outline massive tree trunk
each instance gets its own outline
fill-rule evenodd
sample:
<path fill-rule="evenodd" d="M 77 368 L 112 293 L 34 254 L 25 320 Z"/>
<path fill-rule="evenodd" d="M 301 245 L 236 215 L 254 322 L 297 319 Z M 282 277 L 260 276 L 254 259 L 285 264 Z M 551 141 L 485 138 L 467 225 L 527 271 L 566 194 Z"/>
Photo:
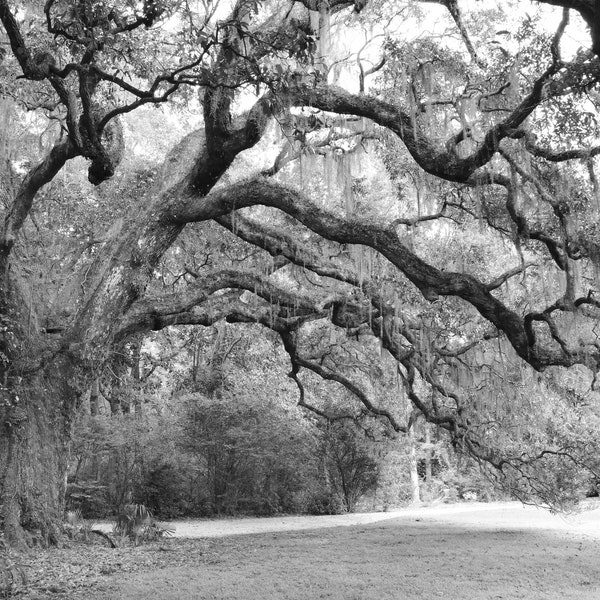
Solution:
<path fill-rule="evenodd" d="M 5 401 L 0 411 L 0 465 L 2 496 L 1 516 L 9 543 L 16 545 L 36 543 L 57 543 L 61 537 L 58 525 L 63 518 L 66 477 L 68 465 L 72 418 L 77 401 L 67 383 L 71 369 L 68 364 L 54 364 L 50 371 L 39 373 L 30 379 L 24 379 L 17 385 L 5 391 Z"/>
<path fill-rule="evenodd" d="M 0 291 L 0 432 L 0 530 L 4 531 L 9 543 L 17 546 L 60 542 L 60 524 L 62 520 L 72 426 L 82 389 L 87 385 L 85 368 L 77 365 L 76 356 L 57 344 L 56 336 L 41 329 L 37 320 L 35 307 L 26 301 L 27 295 L 18 275 L 20 268 L 18 261 L 9 262 L 4 254 L 2 283 Z"/>
<path fill-rule="evenodd" d="M 36 307 L 26 305 L 23 299 L 26 295 L 19 292 L 18 277 L 5 278 L 2 315 L 5 329 L 2 336 L 2 396 L 0 402 L 0 525 L 12 545 L 60 544 L 72 427 L 82 395 L 89 390 L 111 352 L 113 332 L 119 317 L 144 286 L 147 275 L 148 258 L 144 256 L 134 262 L 131 258 L 134 239 L 132 235 L 123 242 L 111 241 L 108 255 L 114 260 L 105 268 L 106 258 L 100 259 L 88 298 L 71 326 L 58 333 L 41 328 L 36 317 Z M 157 243 L 147 247 L 154 252 L 165 238 L 158 235 Z M 19 273 L 19 262 L 14 260 L 9 269 Z"/>
<path fill-rule="evenodd" d="M 2 267 L 0 353 L 0 525 L 12 545 L 60 544 L 72 427 L 81 398 L 90 388 L 111 351 L 113 330 L 124 310 L 143 288 L 148 276 L 148 256 L 132 258 L 137 240 L 133 234 L 119 239 L 115 235 L 107 243 L 97 262 L 88 272 L 87 296 L 79 311 L 75 298 L 66 298 L 61 308 L 72 315 L 63 326 L 47 328 L 41 326 L 38 314 L 48 315 L 45 306 L 38 306 L 26 287 L 20 262 L 8 252 L 3 253 Z M 148 252 L 158 252 L 168 244 L 172 231 L 166 227 L 163 236 L 158 236 L 155 244 L 148 244 Z M 141 229 L 141 234 L 147 234 L 148 229 Z M 79 282 L 83 288 L 83 277 Z"/>
<path fill-rule="evenodd" d="M 30 311 L 19 310 L 8 302 L 5 297 L 3 317 L 5 321 L 3 342 L 2 383 L 0 402 L 0 523 L 12 545 L 58 543 L 60 538 L 60 523 L 63 517 L 65 488 L 73 419 L 79 402 L 81 385 L 86 381 L 84 370 L 76 367 L 73 357 L 62 353 L 55 353 L 51 345 L 44 345 L 37 332 Z"/>

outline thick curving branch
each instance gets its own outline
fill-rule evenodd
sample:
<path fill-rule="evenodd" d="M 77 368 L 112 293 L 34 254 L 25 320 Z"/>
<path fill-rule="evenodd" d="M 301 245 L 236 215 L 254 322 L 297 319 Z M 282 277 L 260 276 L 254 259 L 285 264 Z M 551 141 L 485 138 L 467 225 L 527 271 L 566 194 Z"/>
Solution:
<path fill-rule="evenodd" d="M 383 419 L 396 433 L 405 433 L 409 430 L 405 425 L 401 424 L 397 420 L 388 410 L 377 407 L 366 392 L 358 385 L 347 377 L 339 373 L 326 368 L 313 361 L 302 358 L 299 354 L 295 341 L 291 332 L 287 331 L 281 331 L 280 334 L 285 349 L 292 363 L 292 371 L 290 375 L 297 383 L 301 392 L 301 397 L 304 395 L 302 383 L 298 380 L 298 371 L 302 368 L 312 371 L 324 380 L 333 381 L 340 384 L 353 394 L 363 405 L 370 414 Z"/>
<path fill-rule="evenodd" d="M 223 319 L 233 322 L 257 322 L 279 333 L 292 362 L 293 369 L 290 375 L 296 382 L 300 391 L 300 405 L 330 420 L 340 419 L 340 415 L 331 415 L 306 403 L 303 385 L 297 377 L 298 369 L 303 368 L 313 371 L 323 379 L 337 382 L 354 394 L 369 414 L 385 419 L 395 432 L 406 432 L 406 427 L 398 422 L 389 411 L 377 407 L 365 391 L 347 377 L 323 368 L 319 365 L 300 357 L 292 340 L 292 332 L 308 319 L 327 317 L 331 313 L 323 305 L 327 303 L 328 299 L 315 302 L 314 295 L 301 296 L 297 292 L 291 295 L 285 290 L 270 283 L 263 277 L 249 275 L 244 272 L 225 271 L 218 273 L 213 273 L 196 281 L 194 287 L 202 288 L 187 294 L 182 298 L 180 294 L 171 294 L 152 300 L 141 301 L 134 305 L 122 327 L 118 339 L 122 339 L 140 331 L 156 330 L 175 325 L 191 324 L 207 326 Z M 224 294 L 210 295 L 214 291 L 233 287 L 250 290 L 269 301 L 268 305 L 259 305 L 243 300 L 238 292 L 229 291 Z M 289 310 L 280 310 L 287 302 Z M 210 291 L 204 287 L 203 283 L 209 283 Z M 272 310 L 272 304 L 277 306 L 277 310 Z M 342 418 L 353 418 L 347 415 Z"/>
<path fill-rule="evenodd" d="M 15 198 L 6 215 L 0 238 L 0 256 L 7 256 L 14 245 L 17 236 L 31 210 L 35 196 L 41 188 L 52 180 L 68 160 L 78 155 L 78 151 L 68 139 L 55 145 L 42 161 L 28 172 L 20 184 Z"/>
<path fill-rule="evenodd" d="M 402 141 L 413 158 L 419 166 L 429 173 L 440 178 L 456 182 L 467 182 L 477 170 L 487 164 L 498 149 L 501 141 L 507 137 L 514 136 L 515 132 L 544 100 L 549 82 L 562 66 L 558 61 L 553 61 L 551 65 L 541 74 L 533 84 L 530 91 L 510 114 L 487 131 L 479 147 L 470 155 L 464 158 L 458 157 L 452 137 L 443 148 L 431 142 L 430 136 L 420 128 L 410 114 L 390 103 L 369 96 L 352 94 L 341 88 L 317 81 L 312 85 L 297 86 L 287 89 L 291 102 L 314 107 L 326 111 L 365 117 L 395 133 Z"/>
<path fill-rule="evenodd" d="M 300 192 L 283 186 L 259 179 L 232 186 L 212 193 L 202 199 L 190 199 L 174 211 L 171 218 L 180 223 L 206 220 L 221 216 L 235 209 L 260 204 L 279 208 L 325 238 L 341 243 L 361 244 L 377 250 L 401 271 L 421 292 L 426 299 L 432 301 L 441 296 L 456 296 L 470 303 L 485 319 L 504 332 L 519 355 L 536 369 L 542 369 L 550 365 L 570 366 L 581 361 L 583 356 L 578 352 L 566 354 L 555 349 L 530 346 L 522 317 L 508 308 L 490 293 L 488 286 L 470 275 L 441 271 L 421 259 L 403 244 L 394 228 L 389 225 L 361 220 L 348 220 L 335 216 L 316 205 Z M 596 370 L 600 356 L 588 356 L 586 364 Z"/>
<path fill-rule="evenodd" d="M 288 261 L 307 269 L 322 277 L 328 277 L 358 287 L 365 287 L 368 278 L 360 278 L 353 262 L 348 256 L 340 253 L 338 248 L 329 243 L 323 251 L 315 250 L 308 244 L 299 241 L 293 237 L 257 221 L 246 217 L 238 212 L 228 214 L 215 218 L 216 222 L 242 240 L 265 250 L 275 258 L 283 257 Z M 323 255 L 328 254 L 327 258 Z"/>
<path fill-rule="evenodd" d="M 545 4 L 576 10 L 590 28 L 593 52 L 600 57 L 600 6 L 597 0 L 537 0 L 540 4 Z"/>
<path fill-rule="evenodd" d="M 224 290 L 246 290 L 267 301 L 273 306 L 272 313 L 278 317 L 297 319 L 303 317 L 317 318 L 328 314 L 330 306 L 342 300 L 339 295 L 333 294 L 321 295 L 292 291 L 270 280 L 268 276 L 254 274 L 247 271 L 229 269 L 209 271 L 197 277 L 189 291 L 172 293 L 156 297 L 139 300 L 130 307 L 120 325 L 118 337 L 127 337 L 135 332 L 161 329 L 169 316 L 186 314 L 210 300 L 217 304 L 219 296 L 212 296 L 217 292 Z"/>

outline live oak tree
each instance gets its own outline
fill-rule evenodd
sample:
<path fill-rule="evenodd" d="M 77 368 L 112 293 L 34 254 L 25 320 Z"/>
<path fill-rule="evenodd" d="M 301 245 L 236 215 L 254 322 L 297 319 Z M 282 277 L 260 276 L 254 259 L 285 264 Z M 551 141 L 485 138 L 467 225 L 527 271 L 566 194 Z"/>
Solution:
<path fill-rule="evenodd" d="M 598 230 L 597 120 L 600 37 L 597 1 L 539 1 L 524 15 L 508 0 L 495 9 L 447 0 L 399 3 L 313 0 L 218 3 L 47 1 L 44 6 L 0 0 L 2 105 L 15 116 L 4 123 L 3 222 L 0 237 L 0 523 L 11 543 L 59 542 L 72 424 L 80 403 L 124 346 L 148 332 L 178 325 L 209 325 L 221 320 L 259 323 L 277 332 L 289 357 L 301 404 L 327 417 L 326 409 L 310 402 L 304 384 L 308 372 L 348 388 L 364 410 L 382 419 L 395 432 L 405 432 L 417 415 L 447 431 L 454 443 L 487 464 L 519 496 L 557 502 L 570 494 L 573 472 L 594 471 L 597 458 L 596 375 L 599 367 Z M 134 172 L 137 188 L 128 199 L 111 179 L 132 166 L 126 145 L 143 132 L 131 130 L 137 110 L 170 103 L 198 111 L 199 123 L 168 153 L 160 170 Z M 384 352 L 415 412 L 408 419 L 348 368 L 340 356 L 363 344 L 372 363 Z M 238 262 L 212 248 L 213 259 L 193 267 L 180 263 L 169 293 L 157 286 L 162 265 L 174 263 L 182 236 L 213 236 L 216 226 L 240 256 Z M 83 158 L 101 202 L 82 189 L 74 213 L 64 210 L 71 180 L 59 175 Z M 328 322 L 338 340 L 331 350 L 311 354 L 309 329 L 313 321 Z M 251 148 L 270 161 L 243 179 L 231 175 Z M 50 131 L 50 146 L 38 158 L 23 133 Z M 364 182 L 350 162 L 367 149 L 373 182 Z M 87 214 L 99 236 L 84 236 Z M 158 124 L 166 113 L 156 111 L 145 117 Z M 260 260 L 244 260 L 259 248 Z"/>

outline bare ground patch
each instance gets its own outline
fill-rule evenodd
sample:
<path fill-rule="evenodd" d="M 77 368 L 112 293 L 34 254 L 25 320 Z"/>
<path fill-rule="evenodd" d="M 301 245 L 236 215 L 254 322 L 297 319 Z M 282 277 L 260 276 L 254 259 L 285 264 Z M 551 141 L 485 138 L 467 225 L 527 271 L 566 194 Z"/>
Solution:
<path fill-rule="evenodd" d="M 283 531 L 292 531 L 361 525 L 386 521 L 392 519 L 421 520 L 459 524 L 469 527 L 479 527 L 492 528 L 501 527 L 561 531 L 568 533 L 583 533 L 600 538 L 600 503 L 591 501 L 586 504 L 587 509 L 571 515 L 554 515 L 543 509 L 511 502 L 445 504 L 400 509 L 387 512 L 316 516 L 284 516 L 268 518 L 248 518 L 176 521 L 169 524 L 175 529 L 175 537 L 196 538 L 214 537 Z"/>

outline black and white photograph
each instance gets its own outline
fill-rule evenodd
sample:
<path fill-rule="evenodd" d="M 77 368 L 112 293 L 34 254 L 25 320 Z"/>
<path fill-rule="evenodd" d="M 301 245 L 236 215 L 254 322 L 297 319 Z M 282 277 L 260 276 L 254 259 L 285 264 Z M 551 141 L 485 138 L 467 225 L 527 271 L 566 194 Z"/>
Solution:
<path fill-rule="evenodd" d="M 0 600 L 600 600 L 600 0 L 0 0 Z"/>

